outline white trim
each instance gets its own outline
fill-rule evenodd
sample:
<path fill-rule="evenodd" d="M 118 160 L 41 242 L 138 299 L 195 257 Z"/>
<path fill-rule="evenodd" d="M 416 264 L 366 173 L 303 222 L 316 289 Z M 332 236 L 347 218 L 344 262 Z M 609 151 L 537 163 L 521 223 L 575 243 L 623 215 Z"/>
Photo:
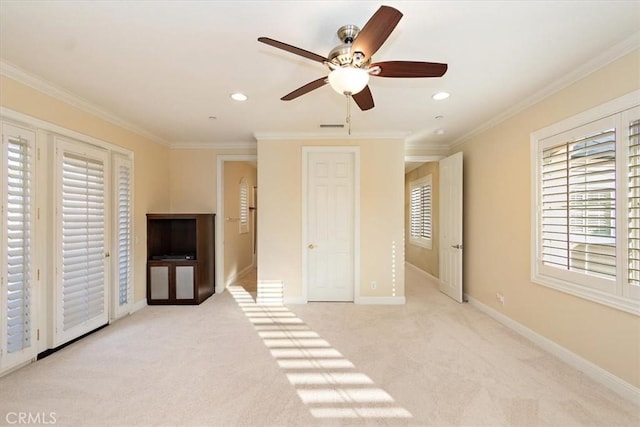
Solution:
<path fill-rule="evenodd" d="M 355 300 L 355 303 L 361 305 L 402 305 L 406 304 L 406 300 L 405 296 L 397 296 L 375 297 L 361 296 Z"/>
<path fill-rule="evenodd" d="M 284 300 L 284 304 L 287 305 L 291 304 L 292 305 L 303 305 L 308 303 L 307 299 L 306 298 L 302 296 L 294 297 L 286 297 L 285 295 Z"/>
<path fill-rule="evenodd" d="M 299 141 L 314 140 L 351 140 L 351 141 L 363 139 L 370 140 L 383 140 L 387 139 L 404 140 L 409 134 L 409 132 L 401 131 L 391 131 L 387 132 L 365 133 L 354 132 L 350 135 L 345 133 L 335 134 L 313 133 L 298 133 L 276 132 L 256 132 L 253 134 L 257 141 L 266 140 L 295 140 Z"/>
<path fill-rule="evenodd" d="M 354 220 L 353 224 L 354 230 L 353 242 L 354 294 L 354 302 L 360 298 L 360 279 L 361 275 L 360 270 L 360 259 L 361 255 L 360 246 L 360 230 L 361 226 L 360 215 L 361 203 L 360 146 L 302 146 L 302 185 L 301 189 L 302 197 L 302 238 L 301 242 L 302 262 L 302 298 L 305 303 L 308 302 L 307 281 L 307 275 L 308 253 L 307 249 L 308 233 L 306 221 L 307 215 L 307 208 L 308 162 L 308 152 L 330 152 L 353 153 L 354 157 Z M 285 301 L 289 300 L 285 296 Z"/>
<path fill-rule="evenodd" d="M 134 303 L 131 310 L 131 314 L 132 314 L 146 307 L 147 307 L 147 300 L 148 299 L 144 298 Z"/>
<path fill-rule="evenodd" d="M 170 143 L 170 148 L 179 150 L 180 149 L 256 149 L 257 145 L 256 141 L 221 142 L 216 142 L 212 141 L 208 142 L 188 141 L 178 141 Z"/>
<path fill-rule="evenodd" d="M 257 154 L 218 154 L 216 162 L 216 203 L 217 209 L 215 231 L 215 250 L 216 254 L 215 261 L 215 270 L 216 280 L 215 293 L 221 293 L 225 291 L 226 287 L 224 280 L 224 226 L 224 162 L 231 161 L 244 161 L 257 162 Z"/>
<path fill-rule="evenodd" d="M 444 155 L 418 155 L 414 156 L 405 156 L 404 159 L 405 162 L 421 162 L 425 163 L 432 162 L 436 162 L 447 157 Z"/>
<path fill-rule="evenodd" d="M 83 143 L 96 146 L 110 151 L 116 153 L 128 156 L 133 160 L 133 151 L 122 147 L 88 135 L 68 129 L 58 125 L 21 113 L 5 107 L 0 107 L 0 117 L 19 122 L 38 130 L 41 130 L 76 140 Z"/>
<path fill-rule="evenodd" d="M 589 75 L 620 58 L 632 52 L 640 47 L 640 31 L 636 33 L 577 68 L 539 91 L 487 121 L 482 125 L 461 136 L 448 145 L 452 149 L 463 144 L 473 137 L 483 132 L 496 126 L 500 123 L 553 95 L 565 88 L 585 78 Z"/>
<path fill-rule="evenodd" d="M 5 60 L 0 60 L 0 74 L 56 99 L 113 124 L 145 137 L 157 143 L 168 146 L 168 141 L 108 111 L 97 105 L 45 80 L 40 77 L 25 71 L 15 65 L 10 63 Z"/>
<path fill-rule="evenodd" d="M 471 305 L 480 311 L 488 315 L 500 323 L 528 339 L 541 348 L 555 356 L 572 367 L 582 372 L 597 382 L 607 387 L 621 396 L 636 404 L 640 404 L 640 389 L 609 372 L 538 333 L 532 330 L 466 294 L 464 294 Z"/>

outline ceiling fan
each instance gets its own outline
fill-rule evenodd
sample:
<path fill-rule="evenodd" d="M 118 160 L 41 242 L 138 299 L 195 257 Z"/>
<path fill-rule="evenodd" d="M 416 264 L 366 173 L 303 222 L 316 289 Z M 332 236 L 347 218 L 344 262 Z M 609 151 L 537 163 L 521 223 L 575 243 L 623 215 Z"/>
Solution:
<path fill-rule="evenodd" d="M 291 45 L 266 37 L 259 37 L 258 41 L 303 57 L 322 63 L 328 67 L 330 71 L 329 75 L 318 79 L 304 85 L 281 98 L 285 101 L 291 100 L 323 86 L 328 83 L 339 93 L 352 97 L 361 110 L 368 110 L 374 107 L 373 97 L 368 85 L 369 76 L 400 78 L 442 77 L 447 70 L 447 64 L 441 63 L 410 61 L 388 61 L 372 63 L 372 57 L 387 39 L 402 17 L 402 13 L 394 8 L 387 6 L 381 6 L 365 25 L 362 29 L 354 25 L 346 25 L 340 28 L 337 33 L 342 43 L 336 47 L 325 57 Z"/>

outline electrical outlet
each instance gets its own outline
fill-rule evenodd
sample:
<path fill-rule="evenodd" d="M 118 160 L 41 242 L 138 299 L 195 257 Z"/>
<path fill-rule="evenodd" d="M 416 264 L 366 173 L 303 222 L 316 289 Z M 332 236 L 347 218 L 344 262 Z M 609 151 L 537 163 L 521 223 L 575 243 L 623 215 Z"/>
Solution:
<path fill-rule="evenodd" d="M 372 281 L 371 284 L 371 289 L 376 289 L 377 287 L 377 283 L 376 281 Z"/>
<path fill-rule="evenodd" d="M 505 301 L 505 298 L 502 292 L 497 292 L 496 294 L 496 298 L 501 305 L 504 305 Z"/>

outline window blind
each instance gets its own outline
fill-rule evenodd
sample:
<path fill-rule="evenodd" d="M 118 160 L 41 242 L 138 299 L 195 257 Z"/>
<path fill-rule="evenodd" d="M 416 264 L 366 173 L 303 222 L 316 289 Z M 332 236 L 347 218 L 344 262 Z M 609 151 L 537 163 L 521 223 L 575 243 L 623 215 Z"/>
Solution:
<path fill-rule="evenodd" d="M 590 136 L 547 148 L 543 151 L 542 162 L 541 208 L 542 228 L 542 260 L 544 264 L 568 270 L 601 277 L 615 279 L 616 275 L 616 158 L 616 135 L 614 129 L 607 129 Z"/>
<path fill-rule="evenodd" d="M 104 284 L 105 222 L 105 197 L 104 164 L 101 160 L 97 160 L 65 152 L 62 161 L 62 296 L 63 330 L 67 331 L 104 313 L 104 301 L 105 295 Z"/>
<path fill-rule="evenodd" d="M 129 301 L 131 277 L 131 175 L 130 167 L 127 165 L 119 165 L 117 173 L 118 184 L 118 207 L 117 211 L 118 243 L 118 302 L 120 306 L 127 305 Z"/>
<path fill-rule="evenodd" d="M 7 352 L 12 353 L 29 347 L 31 343 L 30 300 L 30 262 L 31 232 L 30 228 L 31 214 L 30 208 L 31 202 L 31 176 L 30 163 L 31 151 L 29 142 L 21 138 L 8 136 L 6 141 L 6 171 L 7 175 L 6 186 L 7 197 L 6 212 L 6 240 L 7 296 Z"/>
<path fill-rule="evenodd" d="M 243 177 L 240 182 L 240 233 L 244 233 L 248 232 L 249 224 L 249 192 L 247 183 L 244 177 Z"/>
<path fill-rule="evenodd" d="M 418 238 L 431 239 L 432 235 L 432 224 L 431 219 L 432 201 L 431 184 L 423 184 L 415 186 L 411 189 L 410 200 L 410 225 L 411 237 Z"/>
<path fill-rule="evenodd" d="M 630 286 L 640 286 L 640 120 L 633 120 L 629 126 L 628 172 L 628 235 L 629 241 L 628 264 L 628 277 Z"/>

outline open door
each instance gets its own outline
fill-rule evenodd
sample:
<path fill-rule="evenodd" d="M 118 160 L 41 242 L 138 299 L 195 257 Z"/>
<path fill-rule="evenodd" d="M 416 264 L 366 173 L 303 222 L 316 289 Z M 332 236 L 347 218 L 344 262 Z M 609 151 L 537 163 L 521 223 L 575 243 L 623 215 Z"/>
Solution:
<path fill-rule="evenodd" d="M 439 243 L 440 251 L 439 258 L 440 290 L 458 302 L 463 302 L 463 229 L 462 225 L 463 219 L 463 154 L 460 152 L 439 161 L 439 174 L 440 184 L 439 188 L 440 198 L 440 238 Z"/>

